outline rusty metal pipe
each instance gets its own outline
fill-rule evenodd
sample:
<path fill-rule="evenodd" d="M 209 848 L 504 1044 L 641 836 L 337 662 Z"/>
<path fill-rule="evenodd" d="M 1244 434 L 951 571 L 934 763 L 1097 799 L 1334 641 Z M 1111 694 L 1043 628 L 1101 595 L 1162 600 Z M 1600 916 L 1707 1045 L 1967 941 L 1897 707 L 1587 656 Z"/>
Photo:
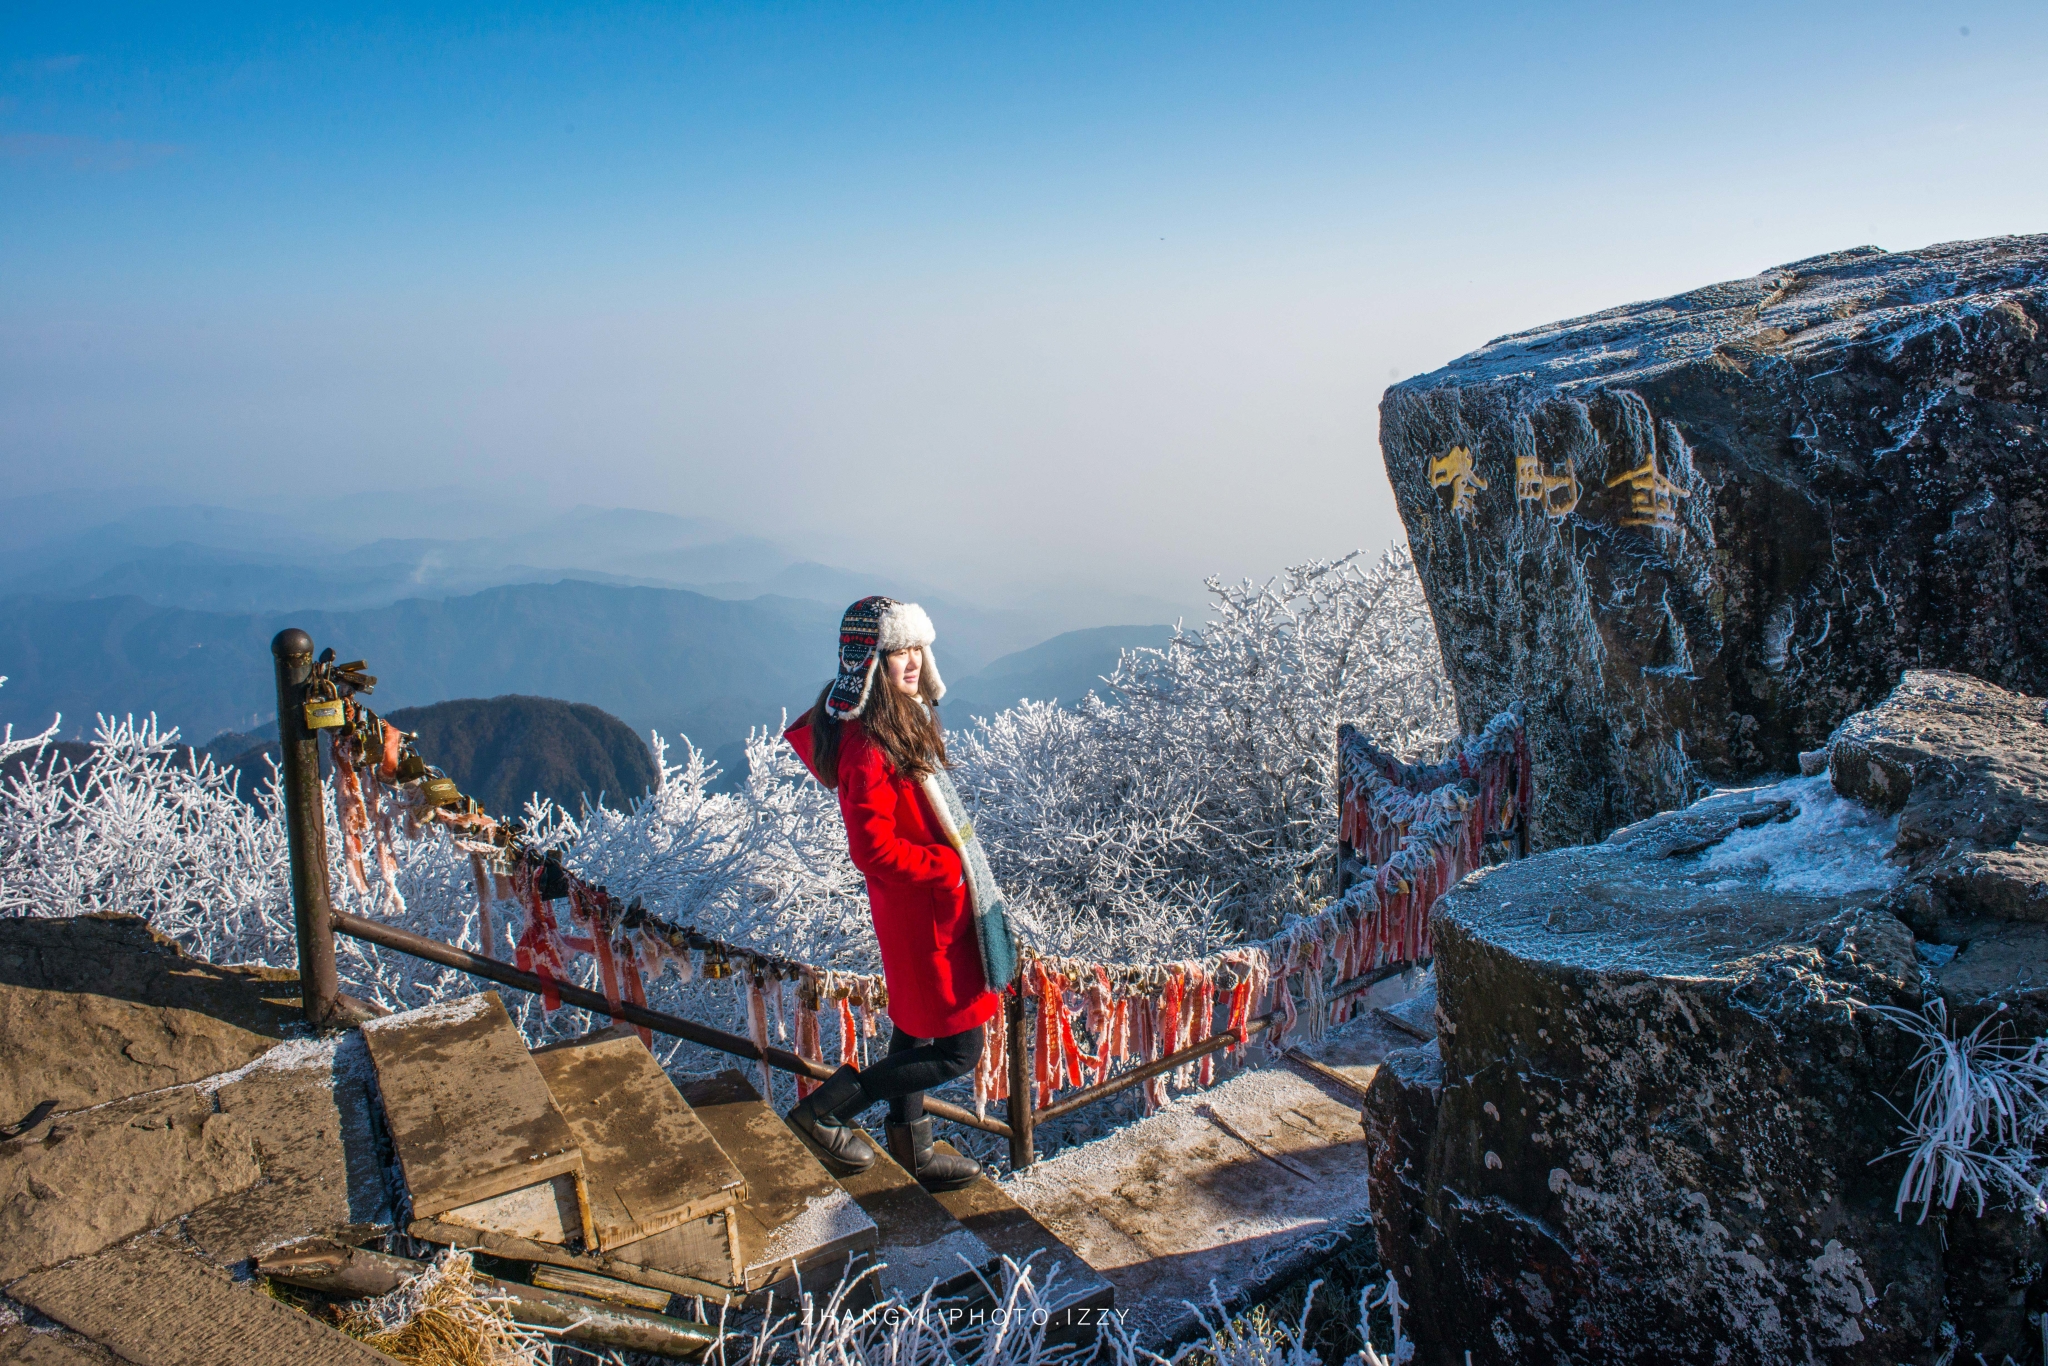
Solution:
<path fill-rule="evenodd" d="M 1035 1163 L 1028 1037 L 1022 978 L 1004 993 L 1006 1056 L 1004 1060 L 1008 1080 L 1009 1153 L 1012 1171 L 1024 1170 Z"/>
<path fill-rule="evenodd" d="M 811 1062 L 790 1051 L 771 1046 L 763 1051 L 749 1039 L 623 1000 L 615 1009 L 602 994 L 559 980 L 553 986 L 562 1001 L 602 1015 L 753 1060 L 765 1060 L 771 1067 L 821 1081 L 834 1070 Z M 375 920 L 336 911 L 332 918 L 335 929 L 358 939 L 535 994 L 542 993 L 546 985 L 540 977 L 481 955 Z M 924 1108 L 933 1115 L 1007 1138 L 1011 1132 L 1009 1124 L 979 1118 L 967 1109 L 927 1097 Z"/>
<path fill-rule="evenodd" d="M 319 736 L 306 727 L 303 708 L 314 663 L 314 642 L 306 631 L 287 627 L 273 639 L 283 795 L 287 828 L 292 898 L 303 1014 L 308 1024 L 319 1030 L 335 1020 L 340 1002 L 332 923 L 325 824 L 325 796 L 319 776 Z"/>
<path fill-rule="evenodd" d="M 1095 1102 L 1109 1097 L 1162 1073 L 1239 1042 L 1235 1031 L 1225 1031 L 1191 1047 L 1133 1069 L 1107 1081 L 1073 1094 L 1065 1099 L 1036 1111 L 1033 1116 L 1034 1125 L 1055 1120 Z"/>

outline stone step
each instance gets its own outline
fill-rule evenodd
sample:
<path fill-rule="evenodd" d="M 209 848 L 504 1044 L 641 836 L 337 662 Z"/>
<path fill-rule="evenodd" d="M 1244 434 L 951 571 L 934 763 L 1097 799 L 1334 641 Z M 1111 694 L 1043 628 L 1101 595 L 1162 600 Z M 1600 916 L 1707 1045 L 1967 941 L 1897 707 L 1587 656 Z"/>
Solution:
<path fill-rule="evenodd" d="M 744 1176 L 747 1195 L 732 1209 L 742 1288 L 748 1293 L 770 1292 L 787 1302 L 800 1276 L 806 1285 L 828 1284 L 844 1272 L 848 1257 L 877 1248 L 877 1224 L 849 1192 L 832 1178 L 740 1071 L 729 1070 L 682 1084 L 681 1095 Z"/>
<path fill-rule="evenodd" d="M 998 1183 L 984 1175 L 967 1187 L 956 1191 L 935 1193 L 932 1198 L 997 1257 L 1007 1257 L 1022 1267 L 1028 1265 L 1034 1284 L 1041 1289 L 1044 1306 L 1055 1316 L 1057 1329 L 1085 1329 L 1115 1307 L 1114 1287 L 1048 1227 L 1010 1197 Z M 947 1153 L 956 1151 L 942 1139 L 936 1146 Z"/>

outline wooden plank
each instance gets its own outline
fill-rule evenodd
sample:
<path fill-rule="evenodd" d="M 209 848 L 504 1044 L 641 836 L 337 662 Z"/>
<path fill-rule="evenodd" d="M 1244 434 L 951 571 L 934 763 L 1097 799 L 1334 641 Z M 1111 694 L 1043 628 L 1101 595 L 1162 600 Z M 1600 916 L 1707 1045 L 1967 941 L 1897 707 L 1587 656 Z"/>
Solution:
<path fill-rule="evenodd" d="M 595 1035 L 535 1051 L 533 1059 L 570 1126 L 582 1155 L 595 1249 L 606 1252 L 736 1205 L 744 1185 L 741 1173 L 687 1104 L 634 1031 L 609 1028 Z"/>
<path fill-rule="evenodd" d="M 542 1265 L 533 1270 L 533 1283 L 538 1287 L 591 1297 L 654 1312 L 665 1311 L 670 1297 L 668 1293 L 575 1269 Z"/>
<path fill-rule="evenodd" d="M 556 1244 L 448 1223 L 440 1219 L 414 1219 L 408 1226 L 408 1234 L 423 1241 L 472 1249 L 507 1260 L 576 1269 L 687 1296 L 703 1296 L 718 1302 L 741 1291 L 731 1257 L 731 1237 L 723 1214 L 678 1227 L 612 1253 L 587 1253 Z M 715 1234 L 699 1231 L 714 1221 L 720 1225 Z"/>
<path fill-rule="evenodd" d="M 513 1321 L 558 1332 L 566 1340 L 671 1357 L 696 1357 L 718 1341 L 717 1329 L 558 1291 L 479 1275 L 477 1288 L 484 1294 L 503 1297 Z M 256 1274 L 342 1299 L 370 1298 L 386 1294 L 428 1270 L 426 1264 L 318 1238 L 302 1240 L 256 1260 Z"/>
<path fill-rule="evenodd" d="M 361 1028 L 377 1071 L 387 1122 L 417 1217 L 430 1217 L 566 1173 L 582 1182 L 582 1158 L 568 1124 L 495 992 L 489 992 L 367 1022 Z"/>
<path fill-rule="evenodd" d="M 442 1213 L 443 1222 L 477 1230 L 507 1234 L 524 1239 L 566 1245 L 582 1238 L 581 1215 L 573 1176 L 566 1174 Z"/>
<path fill-rule="evenodd" d="M 235 1283 L 227 1273 L 194 1256 L 172 1250 L 153 1239 L 144 1239 L 17 1280 L 7 1293 L 138 1366 L 272 1366 L 283 1361 L 299 1366 L 393 1366 L 391 1358 L 268 1296 L 255 1286 Z"/>
<path fill-rule="evenodd" d="M 827 1269 L 836 1275 L 851 1254 L 877 1247 L 876 1223 L 824 1169 L 738 1070 L 727 1070 L 711 1077 L 692 1080 L 681 1087 L 682 1096 L 722 1148 L 736 1162 L 746 1182 L 747 1195 L 734 1210 L 742 1280 L 749 1291 L 772 1288 L 794 1276 Z"/>
<path fill-rule="evenodd" d="M 1420 1042 L 1427 1043 L 1433 1041 L 1436 1036 L 1433 1031 L 1404 1018 L 1386 1007 L 1375 1007 L 1372 1012 L 1374 1019 Z"/>
<path fill-rule="evenodd" d="M 1297 1048 L 1289 1048 L 1283 1056 L 1288 1063 L 1299 1066 L 1336 1085 L 1358 1096 L 1362 1102 L 1378 1069 L 1379 1063 L 1356 1064 L 1351 1071 L 1340 1070 L 1309 1057 Z"/>
<path fill-rule="evenodd" d="M 1047 1308 L 1083 1327 L 1101 1312 L 1114 1306 L 1114 1288 L 1029 1211 L 1010 1198 L 998 1184 L 985 1175 L 958 1191 L 932 1193 L 935 1200 L 964 1227 L 978 1237 L 994 1256 L 1007 1257 L 1021 1266 L 1029 1264 L 1035 1284 L 1046 1289 Z M 935 1145 L 941 1152 L 954 1153 L 953 1147 L 942 1140 Z"/>

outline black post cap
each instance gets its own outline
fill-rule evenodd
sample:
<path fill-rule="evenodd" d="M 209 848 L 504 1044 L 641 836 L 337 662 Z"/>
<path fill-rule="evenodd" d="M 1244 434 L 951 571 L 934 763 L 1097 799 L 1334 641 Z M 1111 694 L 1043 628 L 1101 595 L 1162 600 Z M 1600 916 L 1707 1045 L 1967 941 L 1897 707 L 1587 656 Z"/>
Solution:
<path fill-rule="evenodd" d="M 278 633 L 272 643 L 273 654 L 281 658 L 293 655 L 310 655 L 315 647 L 311 635 L 300 628 L 286 628 Z"/>

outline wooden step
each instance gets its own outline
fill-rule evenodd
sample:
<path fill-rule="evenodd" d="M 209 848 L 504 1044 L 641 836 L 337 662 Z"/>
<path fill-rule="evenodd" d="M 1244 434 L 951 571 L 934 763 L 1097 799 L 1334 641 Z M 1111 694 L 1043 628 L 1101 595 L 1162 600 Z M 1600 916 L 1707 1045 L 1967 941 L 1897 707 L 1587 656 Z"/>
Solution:
<path fill-rule="evenodd" d="M 745 1291 L 738 1264 L 738 1202 L 745 1189 L 743 1175 L 631 1031 L 606 1030 L 532 1054 L 534 1064 L 557 1097 L 585 1158 L 584 1182 L 596 1243 L 584 1243 L 569 1175 L 410 1223 L 413 1237 L 478 1249 L 494 1257 L 620 1281 L 674 1295 L 722 1301 Z M 626 1236 L 642 1226 L 659 1228 L 647 1236 Z"/>
<path fill-rule="evenodd" d="M 741 1281 L 748 1292 L 770 1291 L 785 1299 L 801 1276 L 805 1285 L 831 1284 L 844 1272 L 849 1256 L 876 1248 L 878 1230 L 873 1219 L 824 1168 L 739 1071 L 729 1070 L 682 1084 L 681 1095 L 744 1176 L 747 1194 L 734 1208 Z"/>
<path fill-rule="evenodd" d="M 737 1205 L 745 1187 L 741 1174 L 632 1029 L 616 1028 L 535 1051 L 533 1057 L 555 1100 L 567 1118 L 583 1158 L 595 1252 L 613 1251 L 691 1221 L 703 1221 Z"/>
<path fill-rule="evenodd" d="M 585 1243 L 591 1240 L 582 1155 L 566 1119 L 495 992 L 488 992 L 366 1022 L 361 1030 L 376 1069 L 386 1119 L 416 1218 L 432 1218 L 565 1175 L 573 1181 Z"/>
<path fill-rule="evenodd" d="M 878 1231 L 877 1259 L 883 1264 L 875 1278 L 878 1290 L 914 1303 L 929 1287 L 939 1286 L 934 1299 L 983 1299 L 978 1272 L 987 1276 L 995 1259 L 990 1248 L 951 1214 L 941 1200 L 920 1186 L 873 1135 L 867 1136 L 878 1158 L 866 1172 L 839 1178 L 839 1182 L 873 1221 Z"/>
<path fill-rule="evenodd" d="M 1055 1329 L 1088 1329 L 1114 1308 L 1114 1288 L 1069 1246 L 985 1174 L 968 1187 L 955 1191 L 934 1193 L 932 1198 L 997 1257 L 1007 1257 L 1022 1267 L 1028 1263 L 1034 1285 L 1040 1287 L 1047 1309 L 1054 1313 Z M 956 1150 L 942 1139 L 934 1146 L 950 1154 Z M 1000 1288 L 998 1276 L 989 1277 Z"/>

